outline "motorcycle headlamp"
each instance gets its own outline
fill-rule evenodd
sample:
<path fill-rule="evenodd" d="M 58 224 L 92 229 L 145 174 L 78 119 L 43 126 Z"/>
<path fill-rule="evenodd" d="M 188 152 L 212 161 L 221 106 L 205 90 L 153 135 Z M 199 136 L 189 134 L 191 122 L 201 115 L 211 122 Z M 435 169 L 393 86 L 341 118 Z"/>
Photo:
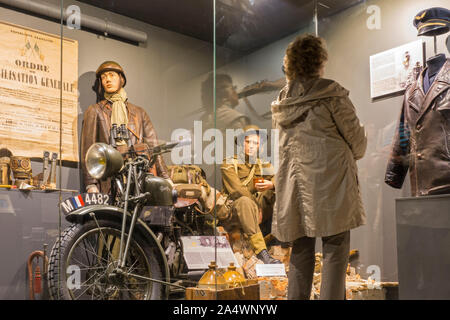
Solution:
<path fill-rule="evenodd" d="M 120 152 L 111 146 L 107 144 L 103 143 L 95 143 L 87 151 L 85 160 L 86 166 L 88 172 L 93 178 L 98 179 L 106 178 L 118 172 L 122 168 L 124 163 L 123 158 Z"/>

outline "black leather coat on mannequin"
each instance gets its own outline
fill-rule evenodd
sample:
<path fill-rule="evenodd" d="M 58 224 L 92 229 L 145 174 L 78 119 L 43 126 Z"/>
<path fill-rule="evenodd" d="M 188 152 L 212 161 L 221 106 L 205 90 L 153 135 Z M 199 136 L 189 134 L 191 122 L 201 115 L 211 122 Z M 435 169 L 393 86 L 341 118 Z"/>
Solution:
<path fill-rule="evenodd" d="M 417 196 L 450 193 L 450 72 L 450 59 L 446 59 L 446 61 L 436 76 L 427 93 L 424 92 L 423 83 L 426 69 L 421 72 L 417 81 L 407 88 L 404 97 L 403 106 L 393 143 L 392 153 L 388 163 L 385 179 L 386 183 L 395 188 L 401 188 L 409 168 L 411 181 L 411 191 L 413 196 Z"/>

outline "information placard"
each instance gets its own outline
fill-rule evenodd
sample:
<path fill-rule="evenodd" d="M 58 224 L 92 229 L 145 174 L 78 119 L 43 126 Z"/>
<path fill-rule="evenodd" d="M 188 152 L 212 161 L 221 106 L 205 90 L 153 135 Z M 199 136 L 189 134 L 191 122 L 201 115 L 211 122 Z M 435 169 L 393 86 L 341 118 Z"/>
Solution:
<path fill-rule="evenodd" d="M 62 128 L 62 159 L 72 161 L 78 161 L 77 108 L 78 95 L 77 91 L 78 81 L 78 41 L 63 38 L 62 75 L 61 79 L 61 39 L 58 35 L 54 35 L 18 26 L 0 21 L 0 147 L 5 147 L 11 150 L 14 155 L 32 157 L 42 157 L 44 150 L 59 153 L 60 127 Z M 62 103 L 62 126 L 60 126 L 60 107 Z"/>
<path fill-rule="evenodd" d="M 371 97 L 375 98 L 395 93 L 404 91 L 409 82 L 415 81 L 416 70 L 420 70 L 423 66 L 423 43 L 421 39 L 413 42 L 370 56 L 370 71 Z"/>
<path fill-rule="evenodd" d="M 213 261 L 216 261 L 217 266 L 220 268 L 225 268 L 229 266 L 230 262 L 234 263 L 236 267 L 240 267 L 236 259 L 229 243 L 225 236 L 190 236 L 182 238 L 184 253 L 184 257 L 188 267 L 190 270 L 201 269 L 208 269 L 208 265 Z"/>
<path fill-rule="evenodd" d="M 283 264 L 256 264 L 255 267 L 256 271 L 256 275 L 259 277 L 281 277 L 286 276 L 285 265 Z"/>

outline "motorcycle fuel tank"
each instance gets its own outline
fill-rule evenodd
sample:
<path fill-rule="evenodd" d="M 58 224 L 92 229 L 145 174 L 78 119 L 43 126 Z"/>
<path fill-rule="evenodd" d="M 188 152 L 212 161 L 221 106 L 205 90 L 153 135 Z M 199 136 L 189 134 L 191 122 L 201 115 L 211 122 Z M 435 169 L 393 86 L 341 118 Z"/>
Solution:
<path fill-rule="evenodd" d="M 146 205 L 153 206 L 170 206 L 174 204 L 174 195 L 171 184 L 165 179 L 155 176 L 151 174 L 147 174 L 144 180 L 144 192 L 149 192 L 150 194 L 147 199 Z"/>

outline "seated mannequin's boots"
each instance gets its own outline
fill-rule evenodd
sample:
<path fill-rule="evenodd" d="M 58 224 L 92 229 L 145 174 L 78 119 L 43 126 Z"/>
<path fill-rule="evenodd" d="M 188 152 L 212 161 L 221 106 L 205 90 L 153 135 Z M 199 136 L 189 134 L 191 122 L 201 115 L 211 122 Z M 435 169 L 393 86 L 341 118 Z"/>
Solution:
<path fill-rule="evenodd" d="M 261 232 L 257 232 L 259 233 L 253 234 L 250 238 L 250 242 L 255 252 L 259 252 L 256 256 L 258 259 L 264 262 L 264 264 L 281 264 L 282 262 L 270 256 L 270 254 L 268 253 L 266 245 L 263 236 Z"/>
<path fill-rule="evenodd" d="M 268 249 L 264 249 L 256 255 L 258 259 L 264 262 L 264 264 L 280 264 L 283 263 L 279 260 L 272 257 L 267 250 Z"/>

